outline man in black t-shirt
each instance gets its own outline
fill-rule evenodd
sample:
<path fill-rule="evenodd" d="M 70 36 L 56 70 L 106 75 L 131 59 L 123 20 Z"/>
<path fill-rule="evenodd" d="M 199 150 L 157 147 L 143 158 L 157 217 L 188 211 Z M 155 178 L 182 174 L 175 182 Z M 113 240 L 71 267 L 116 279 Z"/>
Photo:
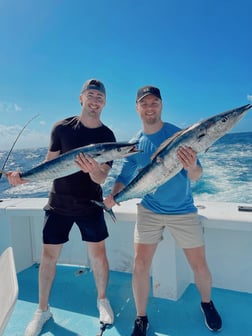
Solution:
<path fill-rule="evenodd" d="M 105 246 L 105 239 L 109 236 L 104 218 L 103 210 L 90 200 L 103 201 L 101 185 L 104 182 L 112 165 L 112 162 L 100 164 L 90 157 L 81 154 L 75 159 L 81 170 L 74 174 L 54 180 L 47 204 L 44 209 L 45 215 L 43 234 L 43 248 L 39 273 L 39 305 L 31 321 L 26 328 L 25 336 L 34 336 L 39 334 L 44 324 L 52 315 L 48 301 L 55 274 L 57 261 L 64 243 L 68 241 L 69 233 L 75 222 L 79 228 L 83 241 L 87 242 L 88 251 L 97 289 L 97 306 L 100 316 L 100 321 L 104 324 L 112 324 L 114 319 L 113 311 L 106 296 L 109 268 Z M 82 108 L 80 116 L 76 116 L 65 119 L 56 123 L 52 129 L 50 143 L 46 157 L 46 161 L 53 159 L 66 152 L 75 148 L 95 143 L 110 142 L 116 141 L 114 134 L 108 127 L 102 124 L 100 117 L 103 108 L 106 102 L 106 94 L 104 84 L 95 78 L 84 83 L 80 96 L 80 101 Z M 21 179 L 18 172 L 9 172 L 7 176 L 10 184 L 16 185 L 27 181 Z"/>

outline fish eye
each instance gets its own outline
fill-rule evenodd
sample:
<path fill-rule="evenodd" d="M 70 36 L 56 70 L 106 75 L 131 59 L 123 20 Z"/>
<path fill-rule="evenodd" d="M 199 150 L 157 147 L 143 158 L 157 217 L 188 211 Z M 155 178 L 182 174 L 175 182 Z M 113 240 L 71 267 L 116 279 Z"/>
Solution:
<path fill-rule="evenodd" d="M 223 117 L 222 120 L 223 124 L 224 123 L 229 119 L 227 117 Z"/>

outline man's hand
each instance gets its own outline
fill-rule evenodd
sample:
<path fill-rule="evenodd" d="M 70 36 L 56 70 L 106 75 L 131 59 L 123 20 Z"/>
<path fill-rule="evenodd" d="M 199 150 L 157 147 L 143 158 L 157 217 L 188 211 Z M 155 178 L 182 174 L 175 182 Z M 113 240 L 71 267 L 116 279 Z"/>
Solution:
<path fill-rule="evenodd" d="M 184 146 L 186 147 L 181 147 L 179 148 L 177 153 L 178 157 L 182 164 L 185 170 L 186 169 L 187 170 L 188 176 L 190 179 L 195 181 L 199 179 L 201 177 L 202 173 L 202 168 L 201 166 L 197 164 L 197 155 L 195 151 L 190 147 Z"/>
<path fill-rule="evenodd" d="M 111 209 L 116 203 L 115 202 L 112 194 L 109 194 L 104 200 L 103 202 L 104 204 L 107 209 Z"/>
<path fill-rule="evenodd" d="M 100 166 L 91 156 L 80 153 L 76 158 L 76 162 L 79 167 L 80 167 L 83 172 L 87 173 L 91 173 L 95 171 L 99 171 L 100 170 Z"/>
<path fill-rule="evenodd" d="M 95 183 L 99 184 L 103 184 L 109 172 L 110 168 L 111 167 L 107 164 L 100 164 L 90 156 L 80 153 L 76 158 L 75 162 L 80 168 L 84 173 L 89 173 L 90 177 Z"/>
<path fill-rule="evenodd" d="M 178 150 L 177 154 L 182 164 L 185 169 L 195 168 L 197 165 L 197 159 L 196 152 L 190 147 L 180 147 Z"/>
<path fill-rule="evenodd" d="M 107 209 L 108 209 L 112 208 L 115 204 L 120 205 L 120 204 L 115 202 L 114 197 L 114 195 L 118 194 L 121 191 L 125 188 L 125 185 L 119 182 L 116 182 L 113 187 L 111 193 L 105 198 L 103 202 Z"/>
<path fill-rule="evenodd" d="M 21 179 L 20 174 L 18 171 L 10 171 L 6 173 L 6 176 L 9 182 L 12 186 L 15 186 L 29 182 L 27 180 Z"/>

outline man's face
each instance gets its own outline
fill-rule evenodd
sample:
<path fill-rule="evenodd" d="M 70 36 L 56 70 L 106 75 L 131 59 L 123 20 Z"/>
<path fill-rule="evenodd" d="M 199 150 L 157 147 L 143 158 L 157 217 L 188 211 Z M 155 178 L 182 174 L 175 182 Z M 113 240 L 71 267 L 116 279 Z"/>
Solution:
<path fill-rule="evenodd" d="M 153 95 L 149 95 L 139 101 L 136 105 L 136 109 L 140 116 L 143 122 L 149 125 L 155 124 L 156 122 L 160 121 L 162 108 L 162 102 L 160 99 Z"/>
<path fill-rule="evenodd" d="M 101 92 L 97 90 L 87 90 L 80 96 L 80 100 L 82 107 L 82 109 L 89 113 L 100 113 L 105 105 L 106 101 L 105 95 Z"/>

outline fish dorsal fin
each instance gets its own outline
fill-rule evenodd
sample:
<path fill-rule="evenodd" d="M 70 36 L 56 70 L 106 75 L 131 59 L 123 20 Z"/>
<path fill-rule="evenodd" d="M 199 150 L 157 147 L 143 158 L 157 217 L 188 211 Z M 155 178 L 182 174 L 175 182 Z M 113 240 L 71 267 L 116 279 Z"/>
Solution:
<path fill-rule="evenodd" d="M 151 161 L 158 156 L 159 153 L 172 142 L 178 137 L 188 130 L 189 128 L 190 127 L 186 128 L 177 132 L 173 135 L 161 143 L 157 150 L 153 153 L 151 157 Z"/>

